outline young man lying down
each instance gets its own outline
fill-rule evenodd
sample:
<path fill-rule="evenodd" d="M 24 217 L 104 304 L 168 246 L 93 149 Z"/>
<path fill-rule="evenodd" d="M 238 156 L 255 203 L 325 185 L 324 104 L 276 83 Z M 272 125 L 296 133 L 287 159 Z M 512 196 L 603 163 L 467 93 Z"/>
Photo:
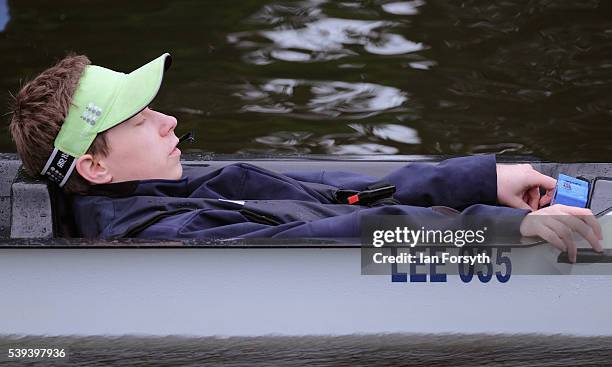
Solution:
<path fill-rule="evenodd" d="M 171 65 L 170 54 L 165 54 L 128 74 L 121 73 L 91 64 L 86 56 L 69 55 L 25 85 L 14 98 L 10 130 L 25 170 L 33 176 L 43 176 L 73 195 L 73 208 L 77 225 L 83 237 L 117 238 L 134 237 L 154 239 L 278 237 L 359 237 L 361 217 L 368 215 L 404 215 L 412 224 L 425 226 L 448 214 L 439 207 L 454 208 L 458 224 L 467 216 L 489 221 L 504 217 L 506 230 L 525 236 L 538 236 L 563 251 L 568 251 L 571 260 L 576 260 L 576 247 L 571 232 L 578 232 L 598 251 L 602 251 L 600 227 L 590 210 L 558 205 L 541 208 L 549 203 L 557 181 L 536 171 L 529 165 L 498 165 L 493 154 L 449 159 L 438 164 L 409 164 L 380 179 L 347 172 L 327 171 L 294 172 L 282 174 L 244 163 L 234 164 L 215 170 L 183 169 L 180 160 L 179 140 L 175 134 L 176 118 L 147 107 L 155 97 L 161 85 L 164 71 Z M 360 201 L 359 192 L 380 189 L 382 183 L 395 186 L 395 193 L 376 199 Z M 541 197 L 540 188 L 548 193 Z"/>

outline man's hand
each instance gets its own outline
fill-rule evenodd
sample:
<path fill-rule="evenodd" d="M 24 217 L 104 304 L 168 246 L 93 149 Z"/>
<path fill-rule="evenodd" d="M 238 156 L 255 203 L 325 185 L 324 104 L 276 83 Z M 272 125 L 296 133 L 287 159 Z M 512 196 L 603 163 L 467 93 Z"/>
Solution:
<path fill-rule="evenodd" d="M 556 184 L 556 180 L 537 171 L 529 164 L 503 165 L 498 164 L 496 167 L 497 173 L 497 197 L 499 203 L 515 208 L 535 210 L 546 204 L 550 203 Z M 540 198 L 539 187 L 543 187 L 547 191 L 546 195 Z"/>
<path fill-rule="evenodd" d="M 520 228 L 521 235 L 530 237 L 537 236 L 545 240 L 561 251 L 567 251 L 569 258 L 572 263 L 576 263 L 577 249 L 573 237 L 573 233 L 577 232 L 590 243 L 593 249 L 599 252 L 603 252 L 603 247 L 600 242 L 603 238 L 600 224 L 593 215 L 590 209 L 579 208 L 557 204 L 529 213 L 522 222 Z"/>

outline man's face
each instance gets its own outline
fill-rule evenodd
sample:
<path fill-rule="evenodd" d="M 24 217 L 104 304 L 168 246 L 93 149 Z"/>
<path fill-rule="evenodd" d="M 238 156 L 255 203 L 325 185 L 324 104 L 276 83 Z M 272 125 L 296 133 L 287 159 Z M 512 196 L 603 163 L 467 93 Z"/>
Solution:
<path fill-rule="evenodd" d="M 176 118 L 147 108 L 135 116 L 117 125 L 106 132 L 106 138 L 110 152 L 107 157 L 102 158 L 112 178 L 112 182 L 117 182 L 133 180 L 156 179 L 180 179 L 182 175 L 182 167 L 180 161 L 180 151 L 176 147 L 178 140 L 174 132 L 177 122 Z"/>

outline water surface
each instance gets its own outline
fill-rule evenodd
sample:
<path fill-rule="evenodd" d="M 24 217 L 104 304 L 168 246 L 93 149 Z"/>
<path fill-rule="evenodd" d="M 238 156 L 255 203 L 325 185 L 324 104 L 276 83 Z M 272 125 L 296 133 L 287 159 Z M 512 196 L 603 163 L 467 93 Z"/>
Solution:
<path fill-rule="evenodd" d="M 585 0 L 496 1 L 386 0 L 342 1 L 307 0 L 299 1 L 135 1 L 110 3 L 106 1 L 17 1 L 0 2 L 0 33 L 0 86 L 8 100 L 8 91 L 15 91 L 23 80 L 32 77 L 70 50 L 86 54 L 96 63 L 127 72 L 167 51 L 172 53 L 175 61 L 153 106 L 178 117 L 180 133 L 193 128 L 200 139 L 189 150 L 221 153 L 306 154 L 443 154 L 454 155 L 492 153 L 528 156 L 557 161 L 611 161 L 612 143 L 612 2 Z M 6 132 L 0 138 L 0 152 L 16 151 Z"/>
<path fill-rule="evenodd" d="M 134 336 L 110 337 L 0 337 L 0 360 L 3 366 L 21 366 L 26 364 L 7 361 L 4 356 L 9 347 L 45 346 L 65 349 L 68 355 L 68 363 L 53 363 L 28 360 L 29 366 L 162 366 L 199 366 L 208 365 L 241 366 L 427 366 L 435 367 L 442 366 L 508 366 L 521 367 L 598 366 L 609 365 L 612 352 L 612 339 L 608 337 L 575 337 L 559 335 L 475 335 L 457 334 L 451 335 L 386 334 L 380 335 L 318 336 L 289 337 L 283 336 L 214 338 L 160 337 L 142 337 Z"/>

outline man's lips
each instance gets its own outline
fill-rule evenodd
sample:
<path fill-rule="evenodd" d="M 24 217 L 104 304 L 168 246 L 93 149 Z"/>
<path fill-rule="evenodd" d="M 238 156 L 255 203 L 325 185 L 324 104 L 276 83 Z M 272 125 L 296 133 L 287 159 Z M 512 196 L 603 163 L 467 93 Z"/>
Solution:
<path fill-rule="evenodd" d="M 179 144 L 178 138 L 176 142 L 174 145 L 174 147 L 169 154 L 170 155 L 180 155 L 181 153 L 180 149 L 176 146 Z"/>

